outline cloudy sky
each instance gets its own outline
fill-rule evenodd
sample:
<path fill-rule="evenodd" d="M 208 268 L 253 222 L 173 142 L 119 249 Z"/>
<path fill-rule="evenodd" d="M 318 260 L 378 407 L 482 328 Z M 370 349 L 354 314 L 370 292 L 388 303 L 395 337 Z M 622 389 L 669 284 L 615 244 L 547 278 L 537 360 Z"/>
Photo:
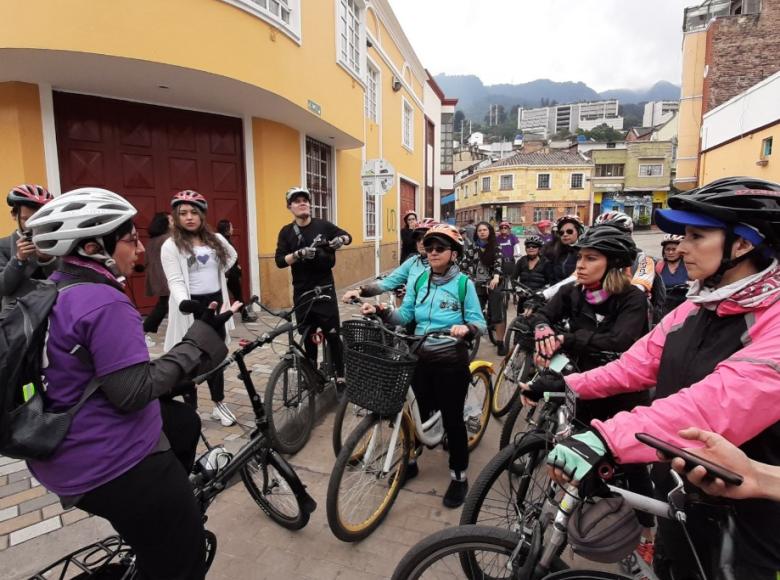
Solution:
<path fill-rule="evenodd" d="M 527 82 L 539 78 L 547 78 L 557 81 L 583 81 L 597 91 L 615 88 L 644 88 L 661 79 L 680 84 L 683 9 L 687 6 L 701 4 L 700 0 L 388 0 L 424 66 L 434 74 L 476 74 L 487 84 Z"/>

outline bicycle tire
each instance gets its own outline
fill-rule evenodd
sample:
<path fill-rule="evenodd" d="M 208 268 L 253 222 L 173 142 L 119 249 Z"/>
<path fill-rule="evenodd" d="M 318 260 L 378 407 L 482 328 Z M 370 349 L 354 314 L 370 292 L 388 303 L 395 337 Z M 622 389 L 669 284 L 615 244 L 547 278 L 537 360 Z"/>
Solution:
<path fill-rule="evenodd" d="M 362 419 L 370 412 L 350 402 L 343 393 L 335 411 L 332 438 L 332 446 L 335 456 L 338 457 L 344 442 L 354 430 Z"/>
<path fill-rule="evenodd" d="M 496 579 L 513 577 L 513 572 L 500 563 L 486 570 L 481 567 L 475 569 L 472 565 L 478 553 L 486 553 L 503 562 L 509 562 L 513 552 L 520 540 L 519 536 L 505 529 L 469 525 L 443 529 L 425 538 L 412 547 L 400 561 L 393 573 L 392 580 L 416 580 L 424 578 L 424 574 L 435 566 L 440 566 L 442 570 L 435 572 L 432 577 Z M 453 555 L 450 566 L 445 559 Z"/>
<path fill-rule="evenodd" d="M 477 335 L 479 336 L 474 337 L 471 343 L 471 348 L 469 352 L 469 362 L 471 362 L 477 357 L 481 341 L 481 336 Z"/>
<path fill-rule="evenodd" d="M 546 454 L 550 445 L 546 436 L 534 433 L 526 436 L 516 444 L 502 449 L 483 469 L 471 488 L 466 498 L 460 520 L 461 525 L 484 525 L 508 529 L 519 529 L 519 525 L 527 525 L 530 517 L 538 517 L 549 486 L 549 477 L 546 472 Z"/>
<path fill-rule="evenodd" d="M 511 444 L 519 433 L 528 427 L 525 417 L 520 416 L 526 411 L 519 396 L 518 396 L 511 405 L 507 414 L 505 417 L 499 440 L 499 448 L 503 449 Z"/>
<path fill-rule="evenodd" d="M 293 486 L 286 475 L 284 469 L 280 469 L 277 455 L 269 453 L 265 456 L 267 462 L 260 464 L 255 457 L 251 459 L 241 469 L 240 473 L 243 482 L 250 495 L 261 509 L 276 523 L 289 530 L 297 530 L 305 527 L 310 518 L 310 514 L 302 506 L 298 498 L 293 491 Z"/>
<path fill-rule="evenodd" d="M 483 437 L 491 417 L 490 408 L 493 397 L 492 390 L 492 383 L 490 375 L 484 368 L 478 368 L 471 375 L 467 395 L 467 401 L 470 394 L 475 394 L 476 397 L 480 397 L 480 392 L 472 393 L 472 389 L 478 389 L 477 383 L 484 385 L 484 394 L 481 395 L 482 398 L 479 416 L 464 418 L 467 426 L 468 447 L 469 453 L 478 446 Z"/>
<path fill-rule="evenodd" d="M 512 405 L 519 397 L 518 383 L 527 381 L 533 369 L 532 355 L 517 345 L 511 347 L 510 354 L 504 358 L 498 372 L 493 392 L 493 397 L 491 407 L 491 413 L 497 418 L 504 416 L 510 411 Z"/>
<path fill-rule="evenodd" d="M 310 437 L 314 424 L 316 412 L 315 394 L 317 380 L 307 367 L 305 362 L 301 365 L 301 357 L 297 356 L 291 358 L 285 357 L 274 368 L 267 383 L 264 402 L 266 416 L 268 423 L 268 434 L 272 447 L 281 453 L 293 454 L 301 450 Z M 282 415 L 285 409 L 289 410 L 290 420 L 283 420 Z M 292 381 L 287 377 L 290 370 L 293 377 Z"/>
<path fill-rule="evenodd" d="M 634 577 L 612 572 L 580 569 L 570 569 L 551 573 L 541 580 L 633 580 Z"/>
<path fill-rule="evenodd" d="M 205 534 L 206 542 L 206 557 L 205 570 L 207 574 L 210 569 L 211 565 L 212 565 L 216 555 L 217 551 L 218 543 L 216 534 L 215 534 L 209 530 L 204 530 Z"/>
<path fill-rule="evenodd" d="M 389 473 L 383 474 L 381 470 L 386 452 L 382 447 L 385 442 L 389 443 L 392 421 L 373 414 L 364 418 L 344 444 L 333 468 L 328 484 L 326 506 L 329 527 L 336 537 L 345 542 L 354 542 L 366 538 L 379 526 L 389 512 L 401 488 L 412 449 L 412 437 L 406 416 L 402 415 L 402 423 L 396 443 L 399 455 Z M 354 497 L 361 505 L 372 490 L 376 491 L 376 507 L 363 505 L 366 516 L 354 513 L 359 506 L 348 503 L 350 492 L 362 495 Z M 368 448 L 373 453 L 366 462 L 365 453 Z M 345 498 L 341 498 L 343 490 Z M 351 513 L 346 512 L 351 507 Z"/>

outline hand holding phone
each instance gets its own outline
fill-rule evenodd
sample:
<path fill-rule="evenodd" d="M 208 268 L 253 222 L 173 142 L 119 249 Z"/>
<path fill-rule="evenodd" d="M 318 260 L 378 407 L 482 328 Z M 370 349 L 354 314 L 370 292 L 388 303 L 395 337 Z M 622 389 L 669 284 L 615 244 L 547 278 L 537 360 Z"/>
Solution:
<path fill-rule="evenodd" d="M 679 457 L 685 462 L 685 472 L 689 471 L 698 466 L 703 467 L 710 478 L 719 478 L 728 484 L 736 486 L 740 486 L 744 480 L 742 476 L 729 470 L 722 466 L 705 459 L 697 455 L 651 435 L 644 433 L 638 433 L 634 436 L 641 442 L 654 448 L 659 451 L 669 460 Z"/>

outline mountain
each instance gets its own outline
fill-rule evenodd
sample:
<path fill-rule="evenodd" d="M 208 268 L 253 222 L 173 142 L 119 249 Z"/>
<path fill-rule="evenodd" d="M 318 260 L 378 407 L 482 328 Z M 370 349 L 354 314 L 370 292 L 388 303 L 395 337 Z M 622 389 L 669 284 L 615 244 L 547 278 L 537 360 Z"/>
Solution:
<path fill-rule="evenodd" d="M 672 100 L 679 99 L 680 87 L 665 81 L 659 81 L 649 88 L 644 90 L 614 89 L 599 93 L 581 82 L 558 82 L 547 79 L 542 79 L 520 84 L 508 84 L 486 85 L 475 75 L 453 75 L 439 74 L 434 78 L 447 96 L 459 99 L 458 108 L 464 111 L 467 118 L 480 122 L 491 104 L 502 104 L 508 112 L 514 104 L 529 107 L 538 107 L 543 99 L 563 104 L 567 103 L 606 98 L 618 98 L 622 104 L 639 103 L 651 100 Z"/>

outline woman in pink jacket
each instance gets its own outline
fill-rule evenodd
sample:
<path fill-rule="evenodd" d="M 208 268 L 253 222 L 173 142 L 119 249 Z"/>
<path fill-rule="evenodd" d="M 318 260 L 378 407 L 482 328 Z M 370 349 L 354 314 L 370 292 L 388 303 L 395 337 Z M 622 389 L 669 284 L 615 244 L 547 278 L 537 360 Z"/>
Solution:
<path fill-rule="evenodd" d="M 585 400 L 656 388 L 654 404 L 618 414 L 608 421 L 591 421 L 591 428 L 559 443 L 547 458 L 558 482 L 587 478 L 602 459 L 609 458 L 618 463 L 656 462 L 655 451 L 636 440 L 635 433 L 646 432 L 685 448 L 691 445 L 677 433 L 691 425 L 721 434 L 753 459 L 772 465 L 780 465 L 780 266 L 776 257 L 780 239 L 780 185 L 745 177 L 721 179 L 696 190 L 669 198 L 670 209 L 656 212 L 658 225 L 666 232 L 685 236 L 678 249 L 694 282 L 686 300 L 616 361 L 584 373 L 568 375 L 565 382 Z M 736 577 L 755 580 L 775 580 L 780 572 L 780 504 L 762 498 L 732 502 L 736 517 Z M 698 578 L 695 562 L 677 523 L 660 521 L 654 565 L 661 578 Z M 717 564 L 712 561 L 719 531 L 705 505 L 695 503 L 688 512 L 688 527 L 709 577 Z M 656 464 L 652 470 L 657 495 L 664 499 L 670 486 L 669 464 Z"/>

